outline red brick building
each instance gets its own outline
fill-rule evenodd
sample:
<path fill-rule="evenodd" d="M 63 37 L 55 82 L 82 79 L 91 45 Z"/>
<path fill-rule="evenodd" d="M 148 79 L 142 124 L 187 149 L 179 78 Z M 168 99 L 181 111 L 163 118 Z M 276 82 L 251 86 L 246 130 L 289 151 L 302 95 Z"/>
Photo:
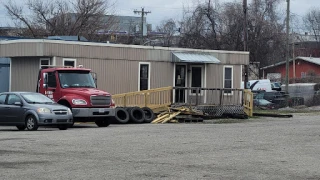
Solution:
<path fill-rule="evenodd" d="M 295 61 L 294 65 L 293 62 L 292 58 L 289 62 L 289 78 L 303 78 L 309 76 L 319 76 L 320 74 L 320 58 L 310 57 L 297 57 L 296 56 Z M 263 78 L 267 78 L 271 80 L 278 81 L 285 78 L 286 72 L 286 61 L 284 61 L 278 63 L 261 68 L 261 69 L 263 73 Z"/>

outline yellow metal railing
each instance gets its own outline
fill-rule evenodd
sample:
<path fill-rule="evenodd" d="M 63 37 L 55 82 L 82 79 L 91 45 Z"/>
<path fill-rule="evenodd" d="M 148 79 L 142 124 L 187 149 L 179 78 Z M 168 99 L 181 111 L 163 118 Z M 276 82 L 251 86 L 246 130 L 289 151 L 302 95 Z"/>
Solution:
<path fill-rule="evenodd" d="M 243 101 L 244 110 L 246 114 L 250 117 L 254 116 L 253 115 L 253 94 L 250 90 L 246 90 L 245 88 L 244 92 Z"/>
<path fill-rule="evenodd" d="M 112 97 L 115 102 L 116 106 L 125 107 L 130 107 L 134 106 L 143 107 L 148 107 L 152 109 L 167 107 L 171 105 L 172 101 L 172 94 L 171 96 L 172 91 L 172 87 L 170 86 L 168 87 L 158 88 L 149 90 L 139 91 L 120 94 L 113 95 Z"/>

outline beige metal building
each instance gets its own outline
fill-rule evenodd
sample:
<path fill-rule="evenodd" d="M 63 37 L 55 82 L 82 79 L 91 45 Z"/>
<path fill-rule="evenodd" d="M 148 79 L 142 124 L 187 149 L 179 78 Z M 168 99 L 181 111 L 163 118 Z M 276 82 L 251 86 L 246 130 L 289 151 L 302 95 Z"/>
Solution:
<path fill-rule="evenodd" d="M 35 91 L 36 89 L 38 72 L 41 65 L 52 65 L 63 66 L 61 65 L 75 66 L 82 65 L 97 73 L 98 81 L 98 88 L 109 92 L 115 94 L 169 86 L 196 87 L 219 88 L 240 88 L 242 80 L 242 65 L 249 65 L 249 52 L 244 52 L 209 50 L 204 50 L 177 48 L 143 46 L 100 43 L 56 40 L 38 39 L 19 39 L 21 40 L 0 41 L 0 57 L 7 57 L 11 59 L 10 74 L 10 91 Z M 205 97 L 207 94 L 200 94 Z"/>

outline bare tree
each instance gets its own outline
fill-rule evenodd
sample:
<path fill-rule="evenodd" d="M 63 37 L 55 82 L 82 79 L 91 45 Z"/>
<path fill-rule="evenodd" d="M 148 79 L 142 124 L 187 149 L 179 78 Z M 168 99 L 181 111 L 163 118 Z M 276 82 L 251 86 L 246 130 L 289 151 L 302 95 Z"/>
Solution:
<path fill-rule="evenodd" d="M 169 20 L 164 20 L 159 24 L 161 25 L 157 26 L 157 31 L 164 33 L 163 38 L 163 45 L 166 46 L 172 46 L 173 42 L 172 43 L 175 34 L 177 33 L 177 27 L 176 22 L 172 19 L 167 19 Z"/>
<path fill-rule="evenodd" d="M 180 43 L 181 47 L 199 48 L 206 49 L 218 49 L 243 51 L 243 40 L 244 36 L 243 25 L 244 18 L 242 2 L 217 3 L 212 3 L 212 0 L 204 3 L 199 3 L 193 11 L 188 11 L 182 20 L 181 25 L 183 31 Z M 277 10 L 280 0 L 253 0 L 251 4 L 248 5 L 248 41 L 247 45 L 250 52 L 250 62 L 259 62 L 263 66 L 272 63 L 276 61 L 280 61 L 284 54 L 285 46 L 284 18 Z"/>
<path fill-rule="evenodd" d="M 38 37 L 57 35 L 73 35 L 84 36 L 89 39 L 95 37 L 99 31 L 105 30 L 111 27 L 113 23 L 112 19 L 104 17 L 106 14 L 111 12 L 113 5 L 110 0 L 72 0 L 68 1 L 60 0 L 29 0 L 24 4 L 17 4 L 9 0 L 9 1 L 3 4 L 8 14 L 14 21 L 17 27 L 21 27 L 27 30 L 23 32 L 23 35 Z M 27 7 L 27 10 L 22 7 Z"/>
<path fill-rule="evenodd" d="M 220 44 L 218 39 L 220 38 L 219 29 L 221 19 L 219 12 L 219 6 L 214 7 L 209 3 L 205 3 L 203 4 L 199 3 L 193 12 L 185 12 L 184 18 L 180 24 L 183 32 L 182 37 L 180 42 L 180 46 L 190 48 L 197 48 L 202 49 L 200 48 L 209 49 L 220 49 Z"/>
<path fill-rule="evenodd" d="M 317 9 L 313 8 L 304 16 L 303 20 L 304 19 L 306 30 L 307 30 L 313 34 L 315 40 L 319 42 L 320 40 L 320 9 Z"/>

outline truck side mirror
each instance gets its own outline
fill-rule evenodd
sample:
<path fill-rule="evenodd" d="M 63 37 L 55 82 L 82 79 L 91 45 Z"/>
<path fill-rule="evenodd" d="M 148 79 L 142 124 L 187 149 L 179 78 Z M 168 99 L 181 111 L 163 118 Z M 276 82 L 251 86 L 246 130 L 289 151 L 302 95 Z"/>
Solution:
<path fill-rule="evenodd" d="M 43 88 L 47 88 L 48 86 L 48 73 L 43 73 Z"/>

